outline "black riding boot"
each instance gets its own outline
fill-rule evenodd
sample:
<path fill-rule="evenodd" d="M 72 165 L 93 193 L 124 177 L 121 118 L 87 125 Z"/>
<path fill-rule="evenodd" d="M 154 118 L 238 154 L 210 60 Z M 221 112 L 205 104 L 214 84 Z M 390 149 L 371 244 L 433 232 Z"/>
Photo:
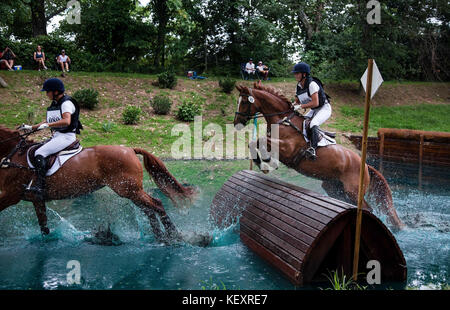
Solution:
<path fill-rule="evenodd" d="M 46 175 L 47 171 L 46 167 L 47 165 L 47 159 L 41 155 L 37 155 L 35 159 L 36 164 L 35 165 L 36 176 L 36 180 L 35 184 L 28 189 L 30 191 L 34 193 L 40 200 L 44 200 L 45 198 Z"/>
<path fill-rule="evenodd" d="M 309 153 L 310 159 L 314 160 L 317 158 L 316 151 L 317 146 L 320 138 L 319 127 L 317 126 L 313 126 L 311 129 L 311 146 L 307 150 L 308 155 Z"/>

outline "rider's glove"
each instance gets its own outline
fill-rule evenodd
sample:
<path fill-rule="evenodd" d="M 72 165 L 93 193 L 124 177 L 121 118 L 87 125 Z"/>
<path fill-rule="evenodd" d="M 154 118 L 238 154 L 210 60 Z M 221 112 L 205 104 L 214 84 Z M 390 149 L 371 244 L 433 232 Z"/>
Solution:
<path fill-rule="evenodd" d="M 294 105 L 294 111 L 296 111 L 300 109 L 301 108 L 302 108 L 300 104 L 296 105 Z"/>
<path fill-rule="evenodd" d="M 32 126 L 31 125 L 27 125 L 23 124 L 24 125 L 20 126 L 19 130 L 32 130 Z"/>
<path fill-rule="evenodd" d="M 44 129 L 49 128 L 49 127 L 48 123 L 44 123 L 40 125 L 37 129 L 37 130 L 41 130 Z"/>

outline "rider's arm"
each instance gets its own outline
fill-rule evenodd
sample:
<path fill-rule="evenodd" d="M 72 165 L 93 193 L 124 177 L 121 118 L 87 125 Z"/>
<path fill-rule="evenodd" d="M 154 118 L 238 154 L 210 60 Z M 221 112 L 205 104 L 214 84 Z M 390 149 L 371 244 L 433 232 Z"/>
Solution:
<path fill-rule="evenodd" d="M 70 125 L 71 121 L 71 114 L 68 112 L 66 112 L 62 114 L 62 119 L 58 121 L 50 123 L 48 123 L 45 121 L 38 124 L 32 126 L 33 131 L 34 130 L 38 128 L 41 125 L 45 123 L 46 123 L 50 126 L 48 127 L 65 127 Z"/>
<path fill-rule="evenodd" d="M 319 106 L 318 93 L 317 91 L 316 93 L 312 94 L 311 97 L 312 100 L 309 103 L 305 104 L 302 105 L 302 108 L 315 108 Z"/>

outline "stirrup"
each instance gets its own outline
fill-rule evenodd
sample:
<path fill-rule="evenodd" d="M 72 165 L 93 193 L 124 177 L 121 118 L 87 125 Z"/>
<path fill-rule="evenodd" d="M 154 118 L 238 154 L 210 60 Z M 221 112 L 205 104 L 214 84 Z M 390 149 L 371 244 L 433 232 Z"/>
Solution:
<path fill-rule="evenodd" d="M 313 147 L 309 147 L 306 151 L 306 154 L 308 154 L 308 157 L 313 160 L 315 160 L 317 157 L 315 149 Z"/>

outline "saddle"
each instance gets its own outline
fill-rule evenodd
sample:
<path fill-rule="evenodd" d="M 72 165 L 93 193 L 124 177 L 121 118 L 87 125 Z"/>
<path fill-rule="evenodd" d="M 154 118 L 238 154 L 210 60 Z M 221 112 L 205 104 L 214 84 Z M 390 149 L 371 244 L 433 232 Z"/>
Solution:
<path fill-rule="evenodd" d="M 51 155 L 47 157 L 47 165 L 46 169 L 50 169 L 53 165 L 58 157 L 59 156 L 72 153 L 75 151 L 79 150 L 80 146 L 80 144 L 79 140 L 76 140 L 76 141 L 64 149 L 57 153 Z M 43 142 L 31 146 L 28 151 L 28 156 L 29 160 L 33 166 L 36 166 L 35 157 L 35 153 L 37 150 L 39 148 L 47 142 Z"/>

